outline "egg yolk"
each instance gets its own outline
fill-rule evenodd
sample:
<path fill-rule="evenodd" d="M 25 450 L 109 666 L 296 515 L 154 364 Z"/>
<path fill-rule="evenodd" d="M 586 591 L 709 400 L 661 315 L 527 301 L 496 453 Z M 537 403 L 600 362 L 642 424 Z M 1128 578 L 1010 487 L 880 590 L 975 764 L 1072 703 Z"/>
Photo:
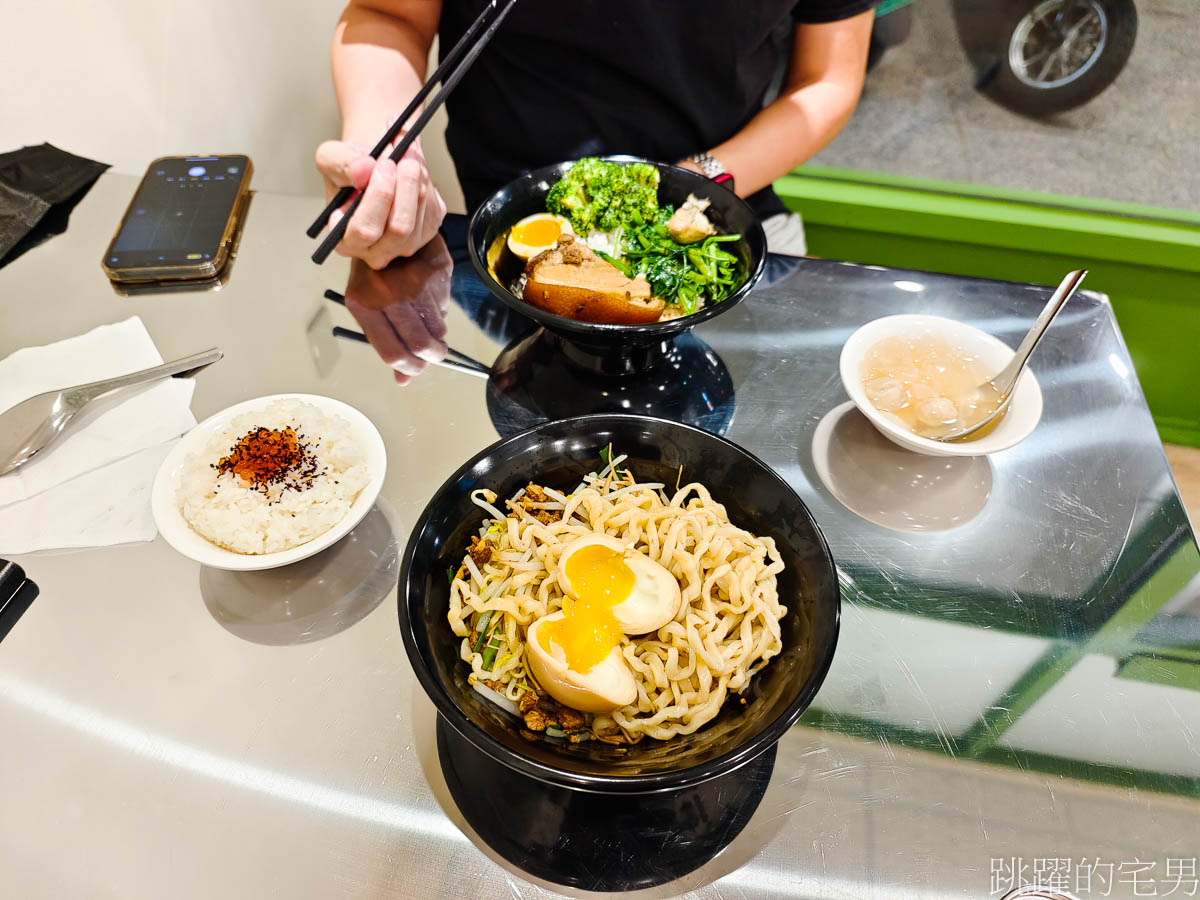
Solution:
<path fill-rule="evenodd" d="M 581 673 L 589 670 L 604 659 L 621 641 L 623 633 L 611 609 L 626 599 L 634 588 L 635 576 L 619 552 L 600 545 L 588 545 L 572 553 L 566 563 L 566 574 L 575 594 L 564 598 L 562 619 L 544 624 L 539 631 L 545 649 L 549 653 L 551 639 L 562 648 L 569 668 Z"/>
<path fill-rule="evenodd" d="M 555 244 L 562 231 L 561 223 L 553 219 L 547 218 L 537 220 L 515 227 L 512 232 L 512 236 L 515 241 L 521 244 L 534 247 L 547 246 Z"/>

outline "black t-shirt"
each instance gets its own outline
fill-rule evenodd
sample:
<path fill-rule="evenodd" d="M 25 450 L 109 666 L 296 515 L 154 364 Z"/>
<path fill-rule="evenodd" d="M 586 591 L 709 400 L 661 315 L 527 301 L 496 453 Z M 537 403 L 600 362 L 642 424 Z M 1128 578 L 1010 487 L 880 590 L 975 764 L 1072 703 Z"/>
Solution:
<path fill-rule="evenodd" d="M 470 211 L 494 191 L 529 169 L 581 156 L 626 153 L 671 163 L 713 147 L 736 133 L 762 108 L 786 64 L 792 25 L 843 19 L 873 7 L 875 0 L 545 0 L 520 0 L 447 102 L 449 121 L 446 137 Z M 447 54 L 482 9 L 486 0 L 443 0 L 439 40 L 442 55 Z M 761 217 L 783 210 L 782 204 L 769 188 L 749 198 Z"/>

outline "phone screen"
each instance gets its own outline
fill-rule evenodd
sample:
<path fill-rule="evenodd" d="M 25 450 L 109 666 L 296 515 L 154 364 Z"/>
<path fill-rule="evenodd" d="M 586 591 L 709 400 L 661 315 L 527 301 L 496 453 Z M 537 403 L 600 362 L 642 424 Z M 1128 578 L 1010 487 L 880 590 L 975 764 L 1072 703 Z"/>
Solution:
<path fill-rule="evenodd" d="M 174 158 L 158 160 L 151 166 L 132 200 L 128 214 L 108 251 L 106 262 L 112 269 L 196 264 L 215 259 L 228 220 L 238 199 L 248 165 L 247 156 L 235 156 Z"/>

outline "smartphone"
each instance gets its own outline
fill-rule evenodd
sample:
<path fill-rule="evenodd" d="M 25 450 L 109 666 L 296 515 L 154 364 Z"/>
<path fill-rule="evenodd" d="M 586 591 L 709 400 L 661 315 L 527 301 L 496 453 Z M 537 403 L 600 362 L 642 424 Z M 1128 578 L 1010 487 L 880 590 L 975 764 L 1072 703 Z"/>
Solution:
<path fill-rule="evenodd" d="M 199 280 L 216 278 L 228 262 L 248 197 L 252 165 L 248 155 L 223 155 L 217 156 L 165 157 L 151 162 L 102 260 L 102 267 L 113 282 L 139 282 Z"/>

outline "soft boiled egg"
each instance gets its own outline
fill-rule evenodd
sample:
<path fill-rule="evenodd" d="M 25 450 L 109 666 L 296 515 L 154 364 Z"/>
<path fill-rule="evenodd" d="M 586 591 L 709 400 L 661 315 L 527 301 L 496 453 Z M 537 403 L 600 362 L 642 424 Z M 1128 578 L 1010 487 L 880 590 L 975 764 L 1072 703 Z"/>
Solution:
<path fill-rule="evenodd" d="M 565 594 L 562 610 L 537 619 L 527 633 L 527 658 L 532 674 L 546 691 L 563 705 L 585 712 L 610 712 L 634 702 L 637 696 L 636 680 L 619 648 L 626 634 L 644 634 L 656 630 L 674 618 L 682 602 L 678 581 L 665 567 L 628 547 L 626 543 L 601 533 L 578 537 L 565 547 L 559 561 L 558 581 Z"/>
<path fill-rule="evenodd" d="M 507 240 L 508 249 L 516 256 L 526 261 L 543 252 L 554 248 L 560 236 L 574 234 L 569 222 L 565 217 L 549 213 L 536 213 L 520 220 L 510 230 Z"/>
<path fill-rule="evenodd" d="M 608 713 L 633 703 L 637 697 L 636 681 L 619 648 L 620 633 L 606 628 L 602 618 L 587 624 L 584 617 L 576 616 L 574 622 L 568 620 L 565 612 L 559 611 L 539 618 L 529 626 L 526 644 L 526 660 L 530 670 L 541 686 L 559 703 L 581 712 Z"/>
<path fill-rule="evenodd" d="M 645 634 L 656 630 L 671 621 L 677 615 L 681 602 L 681 593 L 678 581 L 665 567 L 639 552 L 630 549 L 626 543 L 605 534 L 591 534 L 577 538 L 565 547 L 559 561 L 558 582 L 565 594 L 578 600 L 580 606 L 609 612 L 622 633 L 634 635 Z"/>

